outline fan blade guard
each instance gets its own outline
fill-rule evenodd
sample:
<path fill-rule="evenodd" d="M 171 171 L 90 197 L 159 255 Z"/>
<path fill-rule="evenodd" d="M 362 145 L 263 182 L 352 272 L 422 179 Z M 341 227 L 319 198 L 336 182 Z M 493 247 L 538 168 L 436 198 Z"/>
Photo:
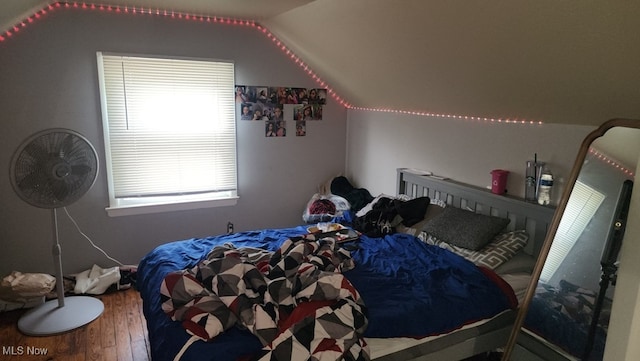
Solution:
<path fill-rule="evenodd" d="M 77 132 L 67 129 L 55 128 L 39 132 L 26 139 L 17 150 L 13 157 L 11 165 L 11 182 L 17 195 L 27 203 L 40 208 L 56 208 L 68 205 L 78 200 L 93 186 L 98 173 L 98 159 L 96 151 L 88 140 Z"/>

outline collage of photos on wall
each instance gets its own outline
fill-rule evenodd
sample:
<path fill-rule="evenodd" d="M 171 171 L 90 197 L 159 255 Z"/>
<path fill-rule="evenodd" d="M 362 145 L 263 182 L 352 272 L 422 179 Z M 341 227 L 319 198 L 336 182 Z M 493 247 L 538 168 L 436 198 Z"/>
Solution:
<path fill-rule="evenodd" d="M 306 136 L 306 121 L 315 121 L 322 120 L 323 107 L 326 103 L 326 89 L 320 88 L 304 88 L 260 86 L 236 85 L 235 101 L 238 107 L 241 121 L 264 121 L 264 133 L 266 137 L 282 137 L 287 136 L 288 122 L 295 122 L 295 136 Z"/>

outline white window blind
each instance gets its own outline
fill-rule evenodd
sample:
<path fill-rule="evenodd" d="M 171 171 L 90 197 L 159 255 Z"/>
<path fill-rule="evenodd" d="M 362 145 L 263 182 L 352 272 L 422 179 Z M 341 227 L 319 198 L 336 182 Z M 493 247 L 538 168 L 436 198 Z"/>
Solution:
<path fill-rule="evenodd" d="M 593 217 L 605 198 L 604 194 L 577 180 L 573 189 L 554 238 L 551 249 L 540 276 L 540 280 L 547 283 L 554 275 Z"/>
<path fill-rule="evenodd" d="M 157 203 L 159 197 L 169 197 L 173 203 L 181 197 L 193 199 L 199 195 L 215 198 L 236 196 L 237 184 L 236 139 L 234 85 L 234 64 L 230 62 L 127 56 L 98 53 L 103 109 L 103 115 L 111 207 L 124 204 L 126 199 L 134 199 L 136 203 L 144 202 Z"/>

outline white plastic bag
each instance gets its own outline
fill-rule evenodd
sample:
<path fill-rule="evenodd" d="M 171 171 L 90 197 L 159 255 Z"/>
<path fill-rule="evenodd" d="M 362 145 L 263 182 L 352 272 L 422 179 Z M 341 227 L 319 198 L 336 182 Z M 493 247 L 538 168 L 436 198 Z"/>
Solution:
<path fill-rule="evenodd" d="M 303 213 L 303 220 L 307 223 L 312 223 L 327 222 L 332 220 L 333 218 L 341 216 L 344 212 L 349 210 L 351 206 L 348 201 L 344 198 L 336 195 L 330 194 L 329 195 L 325 194 L 315 193 L 308 202 Z M 318 200 L 322 200 L 324 199 L 329 200 L 335 207 L 335 211 L 331 213 L 311 213 L 311 209 L 313 204 Z"/>
<path fill-rule="evenodd" d="M 76 281 L 74 289 L 74 293 L 79 294 L 103 294 L 110 286 L 119 282 L 121 277 L 119 267 L 114 267 L 106 269 L 103 269 L 94 264 L 92 268 L 75 275 Z"/>
<path fill-rule="evenodd" d="M 5 288 L 10 289 L 14 294 L 24 298 L 37 297 L 43 296 L 51 292 L 55 286 L 56 282 L 56 278 L 48 274 L 40 273 L 22 273 L 14 270 L 11 274 L 3 278 L 2 283 L 2 287 Z"/>

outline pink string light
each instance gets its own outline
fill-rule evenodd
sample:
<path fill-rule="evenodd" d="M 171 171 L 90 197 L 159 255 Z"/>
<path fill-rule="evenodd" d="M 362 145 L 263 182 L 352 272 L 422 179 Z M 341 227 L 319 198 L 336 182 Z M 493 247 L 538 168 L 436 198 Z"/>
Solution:
<path fill-rule="evenodd" d="M 596 158 L 606 164 L 614 168 L 628 176 L 635 177 L 635 175 L 633 171 L 624 166 L 619 162 L 615 160 L 603 153 L 594 148 L 589 148 L 589 153 Z"/>
<path fill-rule="evenodd" d="M 466 115 L 446 114 L 436 113 L 425 111 L 421 111 L 401 110 L 385 108 L 372 108 L 351 106 L 350 109 L 356 110 L 381 112 L 420 116 L 440 118 L 446 118 L 463 120 L 480 122 L 491 123 L 517 124 L 524 125 L 540 125 L 545 124 L 541 121 L 528 120 L 520 119 L 508 119 L 472 116 Z"/>
<path fill-rule="evenodd" d="M 382 108 L 371 108 L 354 106 L 338 95 L 336 91 L 331 87 L 307 64 L 267 29 L 252 20 L 248 20 L 183 13 L 165 9 L 157 9 L 122 5 L 110 5 L 73 1 L 60 1 L 50 4 L 10 29 L 0 34 L 0 44 L 12 37 L 24 27 L 52 11 L 59 8 L 80 8 L 84 10 L 110 12 L 138 15 L 149 15 L 203 22 L 209 22 L 241 26 L 246 26 L 254 28 L 266 35 L 274 44 L 278 48 L 298 66 L 317 84 L 322 88 L 325 88 L 328 94 L 343 107 L 354 110 L 393 113 L 428 117 L 447 118 L 490 123 L 533 125 L 542 125 L 541 121 L 479 117 L 464 115 L 434 113 L 426 111 L 417 111 Z"/>

